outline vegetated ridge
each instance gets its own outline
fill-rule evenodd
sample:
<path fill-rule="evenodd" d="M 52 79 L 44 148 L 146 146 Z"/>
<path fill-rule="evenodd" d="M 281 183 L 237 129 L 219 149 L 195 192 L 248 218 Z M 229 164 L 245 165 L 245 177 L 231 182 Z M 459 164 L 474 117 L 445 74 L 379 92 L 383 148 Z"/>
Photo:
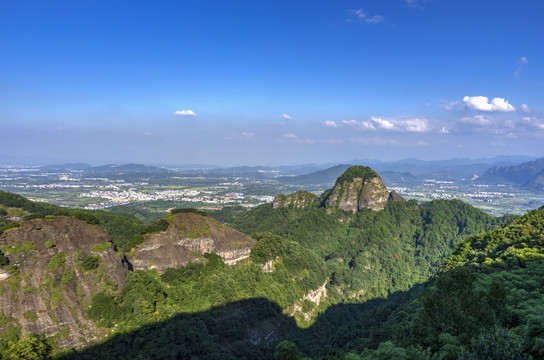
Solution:
<path fill-rule="evenodd" d="M 482 182 L 507 183 L 516 185 L 534 191 L 541 191 L 544 189 L 542 186 L 542 179 L 544 168 L 544 158 L 523 163 L 518 165 L 512 166 L 498 167 L 496 166 L 489 169 L 486 172 L 478 181 Z"/>

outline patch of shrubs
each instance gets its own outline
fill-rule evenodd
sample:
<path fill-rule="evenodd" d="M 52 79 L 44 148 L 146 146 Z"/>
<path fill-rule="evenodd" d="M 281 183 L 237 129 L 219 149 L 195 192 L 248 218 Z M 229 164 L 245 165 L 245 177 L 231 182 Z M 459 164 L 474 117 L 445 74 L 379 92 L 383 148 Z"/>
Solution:
<path fill-rule="evenodd" d="M 173 215 L 185 213 L 193 213 L 206 217 L 207 215 L 207 213 L 206 212 L 197 210 L 193 208 L 178 208 L 171 210 L 170 214 L 171 213 Z"/>
<path fill-rule="evenodd" d="M 85 271 L 90 271 L 96 269 L 99 265 L 101 261 L 101 260 L 100 256 L 96 256 L 90 255 L 86 257 L 85 258 L 82 263 L 82 269 Z"/>

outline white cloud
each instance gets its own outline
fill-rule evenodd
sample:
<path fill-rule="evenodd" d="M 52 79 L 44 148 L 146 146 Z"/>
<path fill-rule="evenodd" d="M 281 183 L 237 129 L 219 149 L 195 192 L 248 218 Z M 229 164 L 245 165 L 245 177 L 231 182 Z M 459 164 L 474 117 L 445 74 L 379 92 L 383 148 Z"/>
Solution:
<path fill-rule="evenodd" d="M 361 131 L 365 131 L 372 130 L 370 131 L 376 130 L 375 126 L 371 123 L 365 121 L 359 122 L 355 120 L 342 120 L 342 124 L 349 126 L 356 130 Z"/>
<path fill-rule="evenodd" d="M 443 125 L 440 131 L 440 133 L 444 134 L 448 134 L 450 131 L 444 126 Z"/>
<path fill-rule="evenodd" d="M 526 114 L 531 113 L 532 110 L 531 109 L 527 104 L 521 104 L 518 109 L 520 113 Z"/>
<path fill-rule="evenodd" d="M 352 127 L 354 130 L 363 131 L 374 131 L 377 129 L 381 129 L 390 131 L 413 132 L 421 133 L 430 131 L 427 119 L 423 118 L 395 117 L 391 118 L 375 117 L 371 117 L 369 121 L 363 121 L 359 122 L 355 120 L 343 120 L 342 124 Z"/>
<path fill-rule="evenodd" d="M 284 112 L 281 116 L 282 118 L 287 120 L 291 120 L 292 118 L 291 116 L 285 113 Z"/>
<path fill-rule="evenodd" d="M 407 6 L 415 8 L 423 8 L 423 4 L 428 2 L 432 0 L 404 0 Z"/>
<path fill-rule="evenodd" d="M 388 130 L 392 130 L 396 129 L 396 126 L 394 124 L 387 120 L 377 117 L 371 117 L 371 121 L 375 123 L 379 128 L 382 128 Z"/>
<path fill-rule="evenodd" d="M 350 138 L 349 141 L 355 143 L 357 143 L 365 145 L 377 145 L 381 146 L 390 145 L 398 145 L 399 143 L 398 141 L 391 139 L 384 139 L 378 136 L 377 137 L 365 138 Z"/>
<path fill-rule="evenodd" d="M 543 118 L 533 117 L 523 117 L 521 121 L 522 121 L 522 123 L 530 128 L 531 128 L 539 130 L 544 130 L 544 120 Z"/>
<path fill-rule="evenodd" d="M 360 9 L 354 10 L 350 10 L 350 12 L 354 17 L 367 23 L 376 24 L 382 22 L 384 19 L 384 17 L 380 15 L 375 15 L 371 16 L 361 8 Z"/>
<path fill-rule="evenodd" d="M 148 132 L 143 132 L 143 135 L 150 136 L 152 136 L 152 133 Z"/>
<path fill-rule="evenodd" d="M 327 121 L 320 121 L 320 123 L 322 123 L 324 127 L 333 128 L 337 128 L 338 126 L 338 125 L 335 121 L 329 120 L 325 120 Z"/>
<path fill-rule="evenodd" d="M 367 18 L 364 20 L 368 23 L 379 23 L 383 21 L 384 19 L 384 17 L 380 15 L 374 15 L 374 16 Z"/>
<path fill-rule="evenodd" d="M 439 107 L 443 109 L 448 111 L 460 109 L 462 106 L 460 102 L 461 101 L 450 101 L 443 99 L 444 100 L 440 100 L 440 102 Z"/>
<path fill-rule="evenodd" d="M 173 114 L 189 117 L 195 117 L 196 115 L 197 114 L 193 111 L 189 109 L 179 110 L 174 112 L 176 113 Z"/>
<path fill-rule="evenodd" d="M 508 133 L 515 134 L 521 134 L 525 131 L 520 126 L 520 122 L 510 119 L 506 119 L 502 117 L 495 117 L 487 115 L 477 115 L 472 117 L 464 117 L 458 120 L 454 126 L 451 132 L 460 133 L 470 133 L 477 132 L 497 135 L 503 137 Z"/>
<path fill-rule="evenodd" d="M 465 117 L 460 119 L 459 121 L 463 123 L 471 124 L 481 126 L 486 126 L 490 125 L 494 123 L 494 118 L 491 117 L 486 115 L 477 115 L 473 117 Z"/>
<path fill-rule="evenodd" d="M 297 138 L 296 134 L 291 133 L 287 133 L 282 135 L 283 138 L 292 139 L 297 139 Z"/>
<path fill-rule="evenodd" d="M 489 102 L 489 98 L 484 96 L 466 96 L 463 98 L 463 102 L 467 108 L 487 112 L 508 112 L 515 111 L 515 107 L 508 103 L 505 99 L 496 97 Z"/>
<path fill-rule="evenodd" d="M 415 118 L 411 119 L 407 119 L 403 121 L 403 123 L 405 130 L 409 132 L 413 132 L 422 133 L 427 132 L 430 130 L 427 124 L 427 119 Z"/>
<path fill-rule="evenodd" d="M 371 117 L 371 121 L 378 127 L 387 130 L 423 133 L 429 131 L 428 123 L 427 119 L 423 118 L 404 118 L 406 117 L 391 118 Z"/>
<path fill-rule="evenodd" d="M 430 145 L 426 142 L 421 140 L 417 142 L 416 145 L 417 146 L 426 146 Z"/>
<path fill-rule="evenodd" d="M 515 77 L 518 77 L 520 74 L 522 70 L 523 66 L 527 65 L 529 62 L 527 57 L 524 56 L 519 59 L 519 65 L 514 74 Z"/>
<path fill-rule="evenodd" d="M 247 138 L 251 138 L 255 137 L 255 133 L 247 132 L 242 132 L 242 137 Z"/>

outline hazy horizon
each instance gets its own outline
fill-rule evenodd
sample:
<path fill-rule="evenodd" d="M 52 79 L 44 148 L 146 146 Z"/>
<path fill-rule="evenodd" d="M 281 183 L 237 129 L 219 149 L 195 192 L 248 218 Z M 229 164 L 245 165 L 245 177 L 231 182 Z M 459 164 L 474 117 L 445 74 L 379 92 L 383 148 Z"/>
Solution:
<path fill-rule="evenodd" d="M 544 156 L 536 157 L 523 154 L 515 155 L 507 155 L 501 154 L 493 157 L 457 157 L 426 160 L 412 157 L 386 160 L 380 159 L 358 159 L 342 160 L 326 162 L 286 163 L 274 163 L 266 164 L 262 163 L 246 164 L 242 163 L 234 164 L 190 163 L 166 163 L 156 162 L 148 163 L 135 161 L 121 162 L 102 162 L 84 161 L 66 162 L 62 161 L 42 162 L 33 160 L 26 162 L 10 162 L 0 161 L 0 167 L 6 166 L 21 167 L 33 167 L 56 166 L 82 164 L 94 167 L 113 165 L 128 165 L 132 164 L 137 165 L 152 166 L 170 168 L 208 168 L 251 167 L 292 167 L 315 166 L 324 167 L 340 165 L 350 165 L 358 164 L 372 166 L 372 164 L 383 164 L 399 162 L 408 162 L 412 160 L 424 162 L 445 162 L 459 160 L 457 161 L 465 160 L 471 163 L 475 164 L 479 162 L 484 163 L 491 163 L 490 160 L 501 161 L 510 161 L 520 163 L 539 159 L 544 157 Z"/>
<path fill-rule="evenodd" d="M 521 3 L 461 0 L 321 1 L 183 1 L 146 2 L 120 1 L 51 1 L 24 0 L 0 3 L 0 125 L 3 132 L 0 163 L 57 163 L 84 162 L 92 164 L 131 163 L 157 164 L 288 165 L 311 163 L 339 163 L 357 159 L 398 160 L 412 157 L 424 160 L 492 157 L 512 153 L 541 158 L 544 148 L 544 54 L 540 39 L 544 29 L 544 2 L 532 0 Z"/>

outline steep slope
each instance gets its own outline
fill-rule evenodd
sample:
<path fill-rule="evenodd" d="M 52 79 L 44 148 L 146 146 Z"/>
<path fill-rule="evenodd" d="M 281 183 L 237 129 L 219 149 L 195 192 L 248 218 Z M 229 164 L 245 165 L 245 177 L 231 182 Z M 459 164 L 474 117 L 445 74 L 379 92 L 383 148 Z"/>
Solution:
<path fill-rule="evenodd" d="M 326 207 L 331 208 L 337 208 L 342 210 L 355 212 L 365 208 L 376 211 L 383 210 L 389 198 L 389 193 L 378 174 L 369 167 L 357 166 L 352 166 L 345 171 L 337 180 L 333 189 L 325 197 L 324 202 Z M 400 200 L 403 199 L 397 194 L 393 199 Z"/>
<path fill-rule="evenodd" d="M 120 290 L 124 284 L 128 269 L 126 261 L 115 253 L 110 236 L 101 228 L 71 217 L 59 216 L 21 222 L 19 227 L 5 231 L 0 237 L 0 248 L 9 261 L 9 265 L 0 270 L 0 311 L 3 317 L 10 319 L 0 332 L 7 330 L 7 326 L 15 324 L 24 332 L 56 335 L 57 342 L 62 347 L 81 346 L 99 338 L 100 332 L 91 321 L 85 319 L 85 315 L 93 295 L 101 290 L 113 294 Z"/>
<path fill-rule="evenodd" d="M 485 174 L 479 179 L 479 182 L 492 182 L 496 183 L 503 182 L 518 185 L 523 185 L 531 181 L 532 178 L 538 175 L 538 173 L 544 170 L 544 158 L 527 162 L 518 165 L 512 166 L 499 167 L 495 166 L 487 170 Z"/>
<path fill-rule="evenodd" d="M 203 254 L 212 252 L 218 254 L 226 264 L 233 265 L 240 261 L 249 257 L 251 247 L 255 244 L 255 240 L 243 234 L 212 219 L 193 213 L 183 213 L 168 217 L 169 227 L 162 232 L 146 235 L 145 240 L 135 251 L 130 260 L 134 268 L 142 270 L 156 269 L 160 275 L 165 272 L 167 268 L 183 266 L 190 262 L 201 261 Z"/>
<path fill-rule="evenodd" d="M 303 208 L 311 206 L 318 201 L 318 197 L 311 193 L 304 191 L 299 191 L 288 195 L 280 194 L 274 198 L 272 207 L 275 209 L 282 207 L 288 207 L 292 205 L 298 208 Z"/>
<path fill-rule="evenodd" d="M 542 192 L 544 191 L 544 169 L 530 179 L 527 183 L 522 186 L 523 189 L 537 193 Z"/>
<path fill-rule="evenodd" d="M 420 296 L 391 316 L 388 325 L 376 332 L 388 332 L 376 351 L 367 351 L 358 358 L 355 354 L 349 359 L 373 359 L 380 354 L 381 358 L 388 358 L 387 354 L 399 354 L 418 353 L 421 359 L 458 359 L 541 359 L 544 355 L 543 331 L 544 315 L 544 288 L 541 283 L 544 270 L 544 206 L 496 230 L 469 237 L 458 243 L 453 253 L 447 258 L 438 275 L 427 286 Z M 364 343 L 369 339 L 359 339 Z"/>

